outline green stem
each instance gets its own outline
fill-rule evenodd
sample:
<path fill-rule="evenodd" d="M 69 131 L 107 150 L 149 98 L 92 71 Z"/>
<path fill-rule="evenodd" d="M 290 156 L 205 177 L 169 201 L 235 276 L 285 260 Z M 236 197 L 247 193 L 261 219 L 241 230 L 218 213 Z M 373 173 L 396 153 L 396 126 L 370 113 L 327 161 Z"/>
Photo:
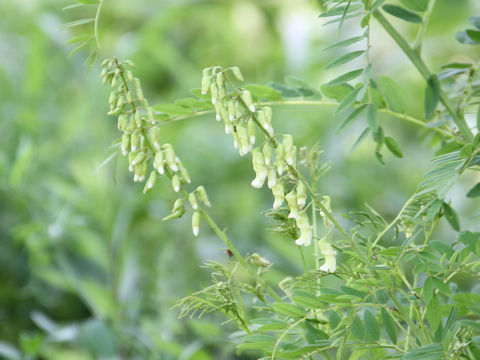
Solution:
<path fill-rule="evenodd" d="M 94 34 L 96 42 L 98 49 L 100 49 L 101 48 L 99 38 L 99 34 L 98 30 L 99 20 L 103 4 L 103 0 L 98 0 L 98 5 L 95 18 L 94 27 Z"/>
<path fill-rule="evenodd" d="M 428 3 L 427 9 L 424 14 L 423 21 L 418 32 L 413 48 L 413 49 L 417 51 L 420 56 L 421 54 L 422 45 L 426 29 L 428 25 L 436 0 L 430 0 Z"/>
<path fill-rule="evenodd" d="M 418 118 L 406 114 L 400 113 L 384 108 L 382 109 L 378 109 L 378 112 L 389 115 L 421 127 L 427 130 L 431 130 L 448 137 L 453 138 L 460 142 L 454 134 L 447 130 L 440 128 L 429 128 L 425 122 Z M 337 107 L 338 103 L 331 102 L 320 100 L 283 100 L 281 101 L 273 101 L 256 103 L 259 106 L 268 106 L 299 105 L 314 106 Z M 213 110 L 207 110 L 195 112 L 191 114 L 173 117 L 167 120 L 160 122 L 160 125 L 184 120 L 205 115 L 212 114 L 216 111 L 212 109 Z M 354 108 L 358 108 L 358 104 L 351 107 Z"/>
<path fill-rule="evenodd" d="M 281 301 L 280 297 L 268 284 L 264 279 L 251 270 L 249 264 L 245 259 L 238 251 L 227 236 L 226 236 L 225 232 L 221 230 L 213 220 L 204 209 L 199 209 L 202 216 L 208 224 L 217 235 L 224 243 L 227 247 L 233 254 L 238 262 L 246 269 L 251 276 L 255 278 L 257 282 L 263 285 L 268 293 L 277 301 Z"/>
<path fill-rule="evenodd" d="M 418 52 L 411 48 L 407 41 L 405 39 L 378 10 L 373 13 L 375 17 L 382 27 L 386 30 L 407 56 L 427 82 L 432 74 L 422 59 Z M 473 141 L 473 135 L 464 118 L 459 116 L 443 91 L 440 88 L 440 100 L 452 118 L 452 119 L 465 139 L 469 142 Z"/>

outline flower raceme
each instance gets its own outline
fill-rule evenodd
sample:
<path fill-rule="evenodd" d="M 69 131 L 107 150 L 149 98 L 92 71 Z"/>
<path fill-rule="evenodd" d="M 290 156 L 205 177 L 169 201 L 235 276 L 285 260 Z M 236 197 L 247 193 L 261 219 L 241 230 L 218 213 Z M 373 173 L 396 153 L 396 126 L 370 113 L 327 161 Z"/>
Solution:
<path fill-rule="evenodd" d="M 188 193 L 184 188 L 184 184 L 192 183 L 189 174 L 171 144 L 162 142 L 160 128 L 155 120 L 154 110 L 149 105 L 144 96 L 139 79 L 133 76 L 132 70 L 135 66 L 129 59 L 121 63 L 115 58 L 105 60 L 102 64 L 101 76 L 105 84 L 110 84 L 113 89 L 109 98 L 109 115 L 117 116 L 117 126 L 123 133 L 120 146 L 122 155 L 128 156 L 129 171 L 134 173 L 134 182 L 142 182 L 147 179 L 143 191 L 144 195 L 154 187 L 159 176 L 166 176 L 170 179 L 174 192 L 181 193 L 184 198 L 180 198 L 175 202 L 171 214 L 162 220 L 168 220 L 181 217 L 186 211 L 185 204 L 187 199 L 193 212 L 192 219 L 192 231 L 196 237 L 199 232 L 201 216 L 199 209 L 199 202 L 208 207 L 211 206 L 204 186 L 199 186 L 192 192 Z"/>
<path fill-rule="evenodd" d="M 287 134 L 276 137 L 272 123 L 272 109 L 267 106 L 256 106 L 250 92 L 240 87 L 235 87 L 229 78 L 229 74 L 242 83 L 244 79 L 238 67 L 223 68 L 219 66 L 203 69 L 202 90 L 203 95 L 210 93 L 211 101 L 215 108 L 217 121 L 223 121 L 225 126 L 225 132 L 232 135 L 235 149 L 243 156 L 251 152 L 253 169 L 255 173 L 255 177 L 251 183 L 254 188 L 261 188 L 267 179 L 267 185 L 272 191 L 274 198 L 273 209 L 278 211 L 285 201 L 290 211 L 288 217 L 294 219 L 300 232 L 300 237 L 295 241 L 297 245 L 310 246 L 312 239 L 312 227 L 310 223 L 308 213 L 304 210 L 307 204 L 307 188 L 304 182 L 296 176 L 297 150 L 292 136 Z M 265 142 L 259 146 L 255 146 L 256 140 L 256 124 L 266 136 Z M 332 253 L 329 249 L 327 254 L 323 255 L 331 262 Z M 293 180 L 295 184 L 291 187 L 289 178 Z M 281 142 L 275 139 L 281 137 Z M 328 269 L 334 268 L 329 265 Z"/>

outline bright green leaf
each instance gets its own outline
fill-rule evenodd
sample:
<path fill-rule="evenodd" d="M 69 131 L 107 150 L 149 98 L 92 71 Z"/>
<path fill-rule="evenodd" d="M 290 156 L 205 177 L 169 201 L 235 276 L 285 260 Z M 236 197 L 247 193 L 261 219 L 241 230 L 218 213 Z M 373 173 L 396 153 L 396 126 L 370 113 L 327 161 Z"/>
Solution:
<path fill-rule="evenodd" d="M 243 86 L 246 89 L 252 94 L 252 96 L 260 100 L 264 99 L 272 101 L 277 101 L 282 99 L 282 94 L 278 91 L 270 87 L 255 84 L 252 84 Z"/>
<path fill-rule="evenodd" d="M 397 343 L 397 336 L 396 327 L 394 322 L 391 316 L 385 308 L 382 308 L 381 311 L 382 320 L 386 331 L 391 341 L 395 344 Z"/>
<path fill-rule="evenodd" d="M 391 4 L 387 4 L 382 6 L 383 9 L 388 13 L 403 20 L 414 23 L 420 23 L 422 22 L 422 18 L 418 15 L 415 13 L 400 6 Z"/>
<path fill-rule="evenodd" d="M 369 104 L 367 108 L 366 119 L 368 125 L 372 132 L 377 132 L 377 131 L 379 127 L 378 114 L 376 106 L 373 104 Z"/>
<path fill-rule="evenodd" d="M 379 85 L 382 93 L 386 101 L 389 108 L 394 111 L 400 113 L 404 113 L 407 109 L 407 100 L 404 92 L 402 88 L 395 83 L 391 78 L 382 75 L 379 79 Z"/>
<path fill-rule="evenodd" d="M 403 154 L 400 148 L 396 142 L 392 137 L 385 137 L 384 140 L 385 144 L 390 151 L 393 155 L 399 158 L 403 158 Z"/>
<path fill-rule="evenodd" d="M 354 51 L 343 55 L 333 60 L 325 66 L 325 69 L 329 69 L 342 65 L 351 61 L 355 59 L 365 53 L 365 50 L 357 50 L 359 51 Z"/>
<path fill-rule="evenodd" d="M 453 229 L 457 231 L 460 231 L 460 224 L 458 216 L 456 212 L 449 204 L 445 203 L 444 204 L 443 208 L 444 210 L 444 214 L 447 220 Z"/>
<path fill-rule="evenodd" d="M 331 86 L 335 85 L 339 85 L 347 82 L 352 80 L 356 78 L 362 74 L 364 70 L 362 69 L 357 69 L 341 75 L 338 77 L 330 81 L 327 85 Z"/>
<path fill-rule="evenodd" d="M 364 325 L 366 334 L 366 338 L 371 341 L 378 341 L 380 337 L 380 328 L 376 319 L 374 315 L 368 310 L 366 310 L 364 314 Z"/>

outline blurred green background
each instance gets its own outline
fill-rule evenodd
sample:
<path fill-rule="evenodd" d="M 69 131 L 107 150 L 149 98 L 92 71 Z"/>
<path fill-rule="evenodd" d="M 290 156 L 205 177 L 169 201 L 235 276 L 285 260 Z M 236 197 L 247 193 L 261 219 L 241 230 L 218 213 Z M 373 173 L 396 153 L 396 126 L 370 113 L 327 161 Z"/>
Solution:
<path fill-rule="evenodd" d="M 142 185 L 132 183 L 123 158 L 98 168 L 113 151 L 109 148 L 119 136 L 114 119 L 106 115 L 109 89 L 100 83 L 98 63 L 87 73 L 83 62 L 88 53 L 81 51 L 69 58 L 72 47 L 64 42 L 75 34 L 61 27 L 62 23 L 91 15 L 89 10 L 60 10 L 70 2 L 57 0 L 3 0 L 0 4 L 0 238 L 0 357 L 15 359 L 190 359 L 194 360 L 248 358 L 235 353 L 230 324 L 222 325 L 223 317 L 211 315 L 199 321 L 177 320 L 178 310 L 170 310 L 177 299 L 208 285 L 209 273 L 198 267 L 206 260 L 228 261 L 221 243 L 205 225 L 197 239 L 192 236 L 189 217 L 166 223 L 161 222 L 175 199 L 166 180 L 145 196 L 141 195 Z M 240 65 L 248 82 L 264 84 L 270 81 L 282 82 L 286 73 L 307 79 L 316 89 L 338 74 L 324 71 L 324 65 L 338 54 L 321 50 L 336 39 L 336 27 L 323 26 L 318 2 L 305 0 L 231 0 L 106 1 L 100 23 L 101 57 L 131 58 L 137 65 L 137 76 L 142 80 L 147 98 L 154 104 L 189 96 L 189 89 L 199 87 L 203 67 Z M 336 214 L 362 208 L 365 201 L 390 219 L 415 189 L 438 145 L 426 131 L 383 116 L 386 133 L 395 135 L 406 156 L 402 160 L 386 155 L 387 166 L 380 166 L 373 157 L 373 142 L 367 141 L 351 154 L 350 149 L 362 128 L 358 123 L 339 136 L 334 133 L 341 119 L 333 116 L 330 108 L 315 106 L 278 106 L 274 108 L 274 121 L 278 132 L 292 132 L 298 144 L 310 146 L 318 142 L 323 150 L 322 161 L 333 161 L 333 168 L 320 182 L 320 191 L 331 196 Z M 248 185 L 254 176 L 249 159 L 240 158 L 212 115 L 176 122 L 164 128 L 164 138 L 175 146 L 196 184 L 205 185 L 213 203 L 212 214 L 244 254 L 257 252 L 274 262 L 273 280 L 303 272 L 294 244 L 264 229 L 273 223 L 261 213 L 272 205 L 270 191 L 254 189 Z M 438 0 L 424 50 L 428 62 L 436 72 L 442 63 L 478 58 L 478 48 L 457 44 L 454 33 L 467 27 L 467 16 L 480 13 L 480 4 L 475 0 Z M 409 93 L 409 114 L 422 116 L 424 83 L 395 45 L 381 29 L 373 25 L 373 57 L 375 74 L 389 74 Z M 476 179 L 466 179 L 448 195 L 461 214 L 472 214 L 475 204 L 464 198 L 465 189 L 474 184 Z M 394 20 L 404 33 L 414 36 L 414 27 Z M 446 224 L 436 236 L 446 240 L 453 235 Z M 342 36 L 349 37 L 358 30 L 347 22 Z M 475 218 L 464 226 L 475 231 Z"/>

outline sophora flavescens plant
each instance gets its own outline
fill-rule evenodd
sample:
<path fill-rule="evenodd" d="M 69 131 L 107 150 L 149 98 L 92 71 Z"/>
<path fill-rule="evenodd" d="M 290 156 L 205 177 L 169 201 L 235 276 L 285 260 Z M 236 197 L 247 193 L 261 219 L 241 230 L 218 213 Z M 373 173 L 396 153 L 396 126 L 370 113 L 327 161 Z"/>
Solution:
<path fill-rule="evenodd" d="M 242 340 L 238 345 L 238 351 L 253 351 L 264 359 L 445 359 L 480 359 L 480 294 L 459 289 L 454 280 L 458 274 L 478 283 L 480 264 L 480 233 L 462 228 L 461 220 L 446 195 L 458 178 L 476 173 L 480 163 L 480 81 L 478 60 L 446 63 L 437 74 L 427 66 L 422 55 L 422 43 L 436 0 L 402 1 L 320 1 L 323 10 L 320 17 L 337 26 L 339 37 L 346 22 L 357 27 L 358 35 L 331 43 L 327 48 L 346 51 L 326 64 L 326 70 L 348 66 L 362 59 L 363 65 L 348 69 L 318 89 L 295 77 L 286 77 L 285 84 L 271 83 L 267 86 L 245 84 L 240 68 L 213 66 L 204 70 L 200 89 L 193 90 L 194 97 L 152 107 L 144 97 L 139 80 L 133 76 L 133 63 L 114 58 L 103 62 L 102 79 L 112 86 L 109 114 L 118 117 L 118 127 L 123 133 L 119 151 L 126 156 L 135 181 L 144 182 L 144 194 L 156 185 L 158 176 L 170 178 L 173 191 L 180 195 L 165 221 L 192 213 L 192 232 L 197 236 L 202 218 L 223 242 L 234 259 L 231 264 L 210 262 L 206 265 L 212 272 L 212 285 L 178 301 L 181 316 L 201 315 L 214 311 L 222 312 L 242 329 Z M 318 146 L 309 148 L 296 144 L 292 134 L 276 134 L 273 105 L 301 105 L 335 106 L 334 117 L 341 118 L 338 133 L 354 122 L 363 122 L 363 127 L 353 148 L 370 136 L 375 144 L 375 157 L 384 165 L 382 152 L 385 146 L 394 156 L 403 157 L 403 152 L 393 136 L 387 136 L 383 119 L 388 116 L 417 126 L 430 133 L 440 147 L 417 189 L 390 222 L 370 206 L 343 215 L 347 219 L 340 222 L 334 214 L 335 200 L 317 188 L 318 179 L 328 171 L 329 164 L 320 162 L 321 152 Z M 272 209 L 266 212 L 277 223 L 273 229 L 298 246 L 301 259 L 313 258 L 313 268 L 304 260 L 304 274 L 291 276 L 276 284 L 269 283 L 263 275 L 275 265 L 256 252 L 244 257 L 206 211 L 210 205 L 204 187 L 190 184 L 190 177 L 171 144 L 163 140 L 160 125 L 210 113 L 224 126 L 240 156 L 251 156 L 254 178 L 250 183 L 254 188 L 268 187 L 272 194 Z M 404 90 L 389 76 L 378 76 L 372 63 L 371 22 L 376 22 L 396 43 L 425 81 L 424 117 L 408 115 L 408 101 Z M 473 27 L 457 34 L 460 43 L 475 45 L 480 43 L 480 16 L 468 19 Z M 416 39 L 411 43 L 389 22 L 391 16 L 418 26 Z M 443 217 L 458 234 L 450 244 L 437 240 L 434 233 Z M 480 197 L 480 183 L 465 193 L 468 198 Z M 240 267 L 250 275 L 248 280 L 236 275 Z M 256 299 L 261 306 L 247 306 L 246 298 Z M 354 51 L 345 50 L 352 45 L 357 46 Z"/>

